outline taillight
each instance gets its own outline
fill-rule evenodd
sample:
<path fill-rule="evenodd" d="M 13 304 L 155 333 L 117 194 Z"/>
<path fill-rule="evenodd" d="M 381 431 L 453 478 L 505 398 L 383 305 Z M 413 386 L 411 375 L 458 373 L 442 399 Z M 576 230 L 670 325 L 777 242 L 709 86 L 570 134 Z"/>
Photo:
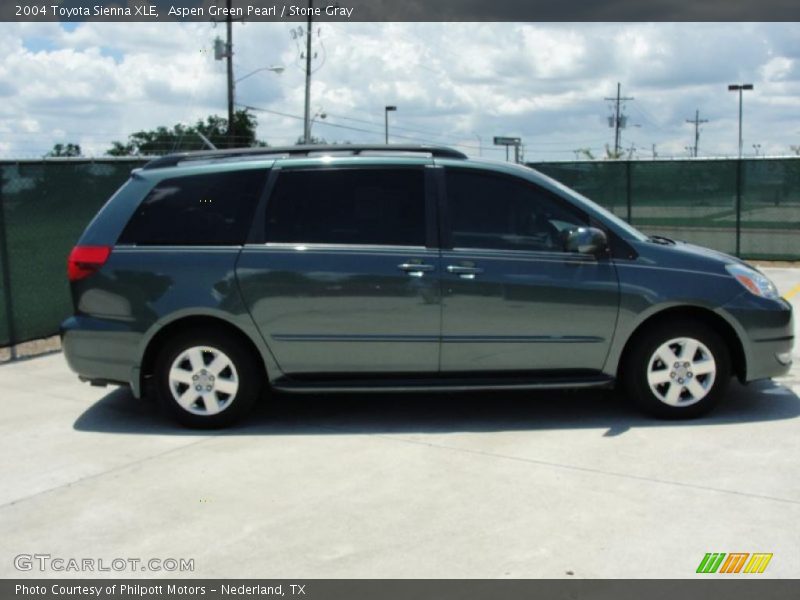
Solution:
<path fill-rule="evenodd" d="M 111 253 L 111 247 L 107 246 L 76 246 L 71 252 L 68 259 L 68 280 L 75 281 L 85 278 L 97 271 L 104 265 Z"/>

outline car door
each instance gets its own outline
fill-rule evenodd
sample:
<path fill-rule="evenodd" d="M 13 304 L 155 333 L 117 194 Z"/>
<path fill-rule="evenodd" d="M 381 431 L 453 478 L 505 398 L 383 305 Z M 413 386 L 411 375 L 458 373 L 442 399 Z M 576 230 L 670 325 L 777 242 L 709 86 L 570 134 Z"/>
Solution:
<path fill-rule="evenodd" d="M 446 372 L 598 370 L 602 368 L 615 327 L 619 302 L 618 281 L 613 262 L 607 258 L 564 252 L 562 242 L 565 232 L 576 227 L 589 224 L 588 217 L 563 199 L 523 178 L 479 169 L 451 166 L 443 170 L 444 199 L 442 207 L 445 236 L 442 255 L 443 309 L 441 369 Z"/>
<path fill-rule="evenodd" d="M 439 256 L 435 240 L 435 206 L 427 191 L 431 186 L 424 163 L 410 159 L 402 166 L 337 166 L 334 158 L 331 167 L 286 166 L 279 168 L 263 215 L 263 240 L 244 246 L 236 270 L 245 302 L 284 374 L 329 374 L 354 373 L 368 376 L 401 372 L 432 372 L 438 369 L 439 354 L 440 306 Z"/>

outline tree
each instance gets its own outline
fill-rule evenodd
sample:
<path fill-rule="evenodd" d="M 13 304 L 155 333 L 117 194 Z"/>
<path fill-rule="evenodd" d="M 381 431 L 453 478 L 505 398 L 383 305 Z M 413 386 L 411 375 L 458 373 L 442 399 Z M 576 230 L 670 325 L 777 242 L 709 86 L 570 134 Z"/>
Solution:
<path fill-rule="evenodd" d="M 617 160 L 621 159 L 624 155 L 624 151 L 622 149 L 618 150 L 612 150 L 608 144 L 605 145 L 606 155 L 606 160 Z"/>
<path fill-rule="evenodd" d="M 163 155 L 171 152 L 210 149 L 199 134 L 205 136 L 216 148 L 237 147 L 250 147 L 267 146 L 265 142 L 256 139 L 257 118 L 246 109 L 235 111 L 234 118 L 235 139 L 232 145 L 228 137 L 228 120 L 213 114 L 208 116 L 205 121 L 199 119 L 193 127 L 178 123 L 169 128 L 161 126 L 153 130 L 136 132 L 129 135 L 127 142 L 114 141 L 106 154 L 112 156 L 155 155 Z"/>
<path fill-rule="evenodd" d="M 796 155 L 800 155 L 800 145 L 791 145 L 790 147 L 791 151 L 795 153 Z"/>
<path fill-rule="evenodd" d="M 124 144 L 118 141 L 115 141 L 111 143 L 113 147 L 106 151 L 106 154 L 110 156 L 129 156 L 134 154 L 134 147 L 133 143 L 129 142 Z"/>
<path fill-rule="evenodd" d="M 308 145 L 328 145 L 327 139 L 319 137 L 311 136 L 310 141 L 309 139 Z M 299 136 L 296 142 L 297 145 L 304 145 L 304 140 L 302 136 Z"/>
<path fill-rule="evenodd" d="M 65 145 L 57 142 L 53 147 L 51 151 L 45 155 L 49 157 L 77 157 L 82 156 L 81 149 L 79 144 L 68 143 Z"/>

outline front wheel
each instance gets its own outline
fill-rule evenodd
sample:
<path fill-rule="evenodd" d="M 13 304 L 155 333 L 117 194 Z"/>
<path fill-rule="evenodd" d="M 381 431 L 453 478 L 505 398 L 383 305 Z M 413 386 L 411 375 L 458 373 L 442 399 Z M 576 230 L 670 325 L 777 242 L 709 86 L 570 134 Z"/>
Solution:
<path fill-rule="evenodd" d="M 635 340 L 627 356 L 623 372 L 623 382 L 630 398 L 644 411 L 661 418 L 689 418 L 702 415 L 714 408 L 724 395 L 731 376 L 730 358 L 726 345 L 718 334 L 702 322 L 689 320 L 682 320 L 671 323 L 662 323 L 645 332 Z"/>
<path fill-rule="evenodd" d="M 212 331 L 205 332 L 185 332 L 168 341 L 158 355 L 155 374 L 156 394 L 161 405 L 168 414 L 185 426 L 197 428 L 216 428 L 226 426 L 239 419 L 250 410 L 259 394 L 261 385 L 256 361 L 237 339 L 223 331 Z"/>

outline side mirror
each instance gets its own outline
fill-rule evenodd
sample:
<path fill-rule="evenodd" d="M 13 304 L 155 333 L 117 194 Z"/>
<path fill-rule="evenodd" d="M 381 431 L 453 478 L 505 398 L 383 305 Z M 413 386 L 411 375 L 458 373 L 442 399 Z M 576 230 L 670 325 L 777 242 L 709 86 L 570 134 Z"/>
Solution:
<path fill-rule="evenodd" d="M 608 240 L 604 231 L 593 227 L 579 227 L 565 232 L 564 241 L 564 249 L 566 252 L 595 255 L 598 255 L 606 251 L 608 247 Z"/>

